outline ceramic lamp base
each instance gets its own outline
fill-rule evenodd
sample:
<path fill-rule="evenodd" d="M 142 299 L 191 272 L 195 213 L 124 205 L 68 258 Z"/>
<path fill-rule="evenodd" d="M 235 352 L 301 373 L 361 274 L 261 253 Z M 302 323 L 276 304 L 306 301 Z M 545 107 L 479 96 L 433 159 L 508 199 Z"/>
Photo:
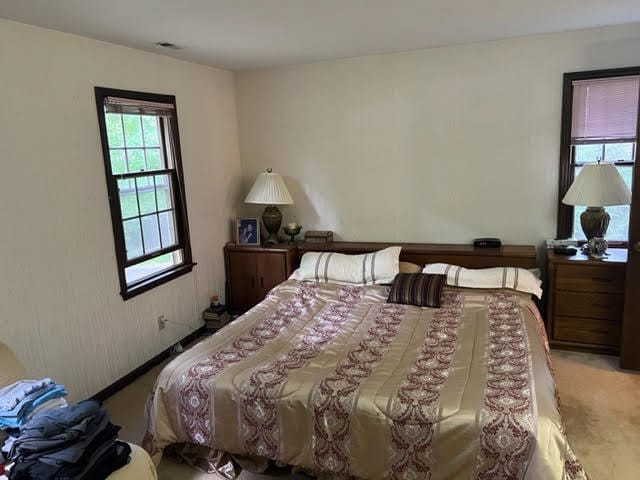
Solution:
<path fill-rule="evenodd" d="M 589 207 L 581 214 L 580 218 L 582 229 L 588 241 L 595 237 L 604 238 L 610 222 L 610 216 L 603 207 Z"/>
<path fill-rule="evenodd" d="M 262 216 L 262 220 L 265 227 L 269 235 L 268 236 L 264 243 L 268 245 L 274 245 L 279 243 L 277 235 L 280 229 L 282 221 L 282 215 L 278 207 L 272 205 L 268 205 L 265 209 Z"/>

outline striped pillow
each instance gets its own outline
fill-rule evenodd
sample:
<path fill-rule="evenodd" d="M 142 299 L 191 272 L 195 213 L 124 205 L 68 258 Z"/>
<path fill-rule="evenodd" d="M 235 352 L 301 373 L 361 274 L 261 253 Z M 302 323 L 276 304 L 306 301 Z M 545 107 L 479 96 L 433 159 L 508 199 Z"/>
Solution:
<path fill-rule="evenodd" d="M 514 267 L 501 267 L 478 269 L 469 269 L 459 266 L 441 263 L 435 264 L 427 264 L 423 270 L 423 273 L 434 274 L 442 274 L 446 276 L 446 283 L 450 286 L 469 288 L 496 289 L 510 289 L 535 295 L 540 299 L 542 295 L 541 280 L 528 270 Z"/>
<path fill-rule="evenodd" d="M 302 257 L 300 267 L 291 275 L 290 279 L 305 281 L 312 281 L 324 283 L 328 282 L 332 283 L 360 285 L 390 284 L 399 272 L 399 258 L 401 247 L 395 246 L 378 251 L 360 255 L 350 255 L 331 252 L 306 252 Z"/>
<path fill-rule="evenodd" d="M 387 302 L 392 303 L 405 304 L 425 307 L 440 308 L 440 302 L 441 296 L 445 283 L 446 275 L 441 275 L 417 273 L 400 273 L 395 278 L 390 291 Z"/>

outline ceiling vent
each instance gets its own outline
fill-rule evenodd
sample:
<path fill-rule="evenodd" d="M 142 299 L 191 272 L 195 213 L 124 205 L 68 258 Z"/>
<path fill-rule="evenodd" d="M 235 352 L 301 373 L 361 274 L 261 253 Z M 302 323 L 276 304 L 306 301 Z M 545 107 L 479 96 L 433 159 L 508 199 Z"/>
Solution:
<path fill-rule="evenodd" d="M 179 46 L 169 42 L 163 41 L 162 41 L 154 43 L 158 46 L 169 49 L 176 50 L 180 50 L 183 48 Z"/>

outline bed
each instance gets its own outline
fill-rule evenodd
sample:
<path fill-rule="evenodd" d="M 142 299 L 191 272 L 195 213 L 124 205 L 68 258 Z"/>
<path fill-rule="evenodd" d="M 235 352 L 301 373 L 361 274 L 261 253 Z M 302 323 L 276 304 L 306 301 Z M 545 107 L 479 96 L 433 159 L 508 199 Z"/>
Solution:
<path fill-rule="evenodd" d="M 182 445 L 185 453 L 194 445 L 207 458 L 209 467 L 233 479 L 238 464 L 262 471 L 270 462 L 291 466 L 321 478 L 398 479 L 569 479 L 587 478 L 565 438 L 559 412 L 544 325 L 531 296 L 507 289 L 465 289 L 446 287 L 439 309 L 387 303 L 388 285 L 346 285 L 288 280 L 270 291 L 266 299 L 223 330 L 188 350 L 168 364 L 159 376 L 147 406 L 148 428 L 143 445 L 154 456 L 169 446 Z M 535 255 L 505 257 L 494 253 L 444 252 L 431 246 L 403 248 L 403 259 L 421 263 L 443 260 L 472 267 L 503 266 L 508 262 L 524 268 L 535 266 Z M 352 254 L 377 247 L 359 245 L 356 249 L 342 248 Z"/>

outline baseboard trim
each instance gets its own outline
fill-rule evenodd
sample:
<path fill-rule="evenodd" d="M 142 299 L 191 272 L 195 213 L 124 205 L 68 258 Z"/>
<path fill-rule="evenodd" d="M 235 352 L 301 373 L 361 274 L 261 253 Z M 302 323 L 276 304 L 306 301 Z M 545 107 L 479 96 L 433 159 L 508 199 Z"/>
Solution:
<path fill-rule="evenodd" d="M 90 398 L 102 401 L 107 399 L 130 384 L 138 378 L 169 357 L 173 345 L 118 380 L 97 393 Z M 206 331 L 206 327 L 202 326 L 178 342 L 184 347 L 200 336 Z"/>

